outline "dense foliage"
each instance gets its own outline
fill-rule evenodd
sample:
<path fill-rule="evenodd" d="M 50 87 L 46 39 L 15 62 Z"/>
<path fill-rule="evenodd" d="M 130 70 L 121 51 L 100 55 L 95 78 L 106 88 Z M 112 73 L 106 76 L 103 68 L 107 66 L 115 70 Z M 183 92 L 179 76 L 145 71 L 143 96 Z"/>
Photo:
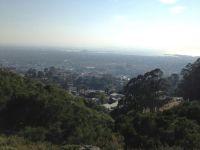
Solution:
<path fill-rule="evenodd" d="M 112 88 L 114 89 L 121 90 L 122 85 L 120 85 L 121 81 L 117 78 L 113 77 L 114 76 L 107 74 L 105 74 L 100 77 L 92 76 L 86 76 L 80 77 L 74 81 L 74 84 L 75 86 L 80 88 L 84 86 L 85 87 L 89 89 L 101 90 L 104 89 L 102 90 L 108 89 L 112 89 Z"/>
<path fill-rule="evenodd" d="M 35 142 L 40 141 L 48 141 L 52 143 L 61 145 L 66 144 L 70 144 L 85 145 L 83 144 L 95 145 L 105 149 L 117 149 L 121 147 L 122 139 L 118 134 L 112 132 L 111 128 L 112 128 L 114 122 L 112 118 L 108 115 L 103 113 L 98 112 L 86 106 L 83 99 L 72 96 L 65 91 L 61 89 L 52 86 L 44 85 L 39 82 L 31 80 L 27 78 L 23 78 L 13 73 L 6 71 L 0 71 L 0 130 L 2 134 L 11 135 L 15 135 L 20 136 Z"/>
<path fill-rule="evenodd" d="M 200 100 L 200 69 L 200 57 L 196 62 L 192 64 L 188 64 L 182 71 L 181 73 L 182 77 L 182 79 L 179 85 L 179 94 L 185 98 L 185 99 L 190 100 Z"/>
<path fill-rule="evenodd" d="M 167 81 L 162 77 L 163 73 L 160 69 L 156 69 L 154 70 L 153 70 L 144 74 L 145 75 L 140 75 L 135 78 L 131 79 L 125 88 L 125 99 L 123 99 L 120 103 L 120 107 L 124 107 L 126 108 L 131 107 L 139 111 L 143 111 L 145 109 L 149 108 L 152 112 L 156 110 L 160 107 L 163 102 L 161 99 L 162 96 L 166 93 L 167 85 Z"/>
<path fill-rule="evenodd" d="M 81 75 L 73 72 L 71 71 L 63 71 L 62 69 L 53 67 L 48 67 L 50 68 L 44 68 L 43 72 L 42 70 L 38 71 L 35 69 L 31 68 L 26 71 L 25 75 L 26 77 L 38 80 L 44 83 L 45 84 L 50 84 L 57 85 L 65 89 L 69 89 L 69 85 L 74 85 L 72 86 L 77 87 L 77 90 L 81 90 L 81 89 L 85 90 L 89 89 L 100 90 L 113 89 L 117 90 L 117 91 L 122 89 L 123 86 L 126 81 L 124 81 L 119 78 L 115 77 L 110 74 L 95 74 L 95 73 L 90 75 L 90 74 Z"/>
<path fill-rule="evenodd" d="M 116 122 L 115 126 L 117 131 L 119 131 L 124 136 L 125 140 L 126 149 L 140 148 L 147 149 L 160 149 L 164 146 L 173 147 L 179 147 L 183 149 L 200 149 L 200 125 L 199 118 L 198 114 L 200 110 L 200 103 L 195 102 L 193 103 L 184 103 L 179 106 L 167 111 L 154 113 L 142 113 L 130 110 L 126 113 L 118 112 L 113 113 L 113 117 L 115 118 Z"/>
<path fill-rule="evenodd" d="M 15 147 L 19 149 L 79 149 L 81 145 L 94 145 L 106 150 L 131 149 L 161 149 L 165 150 L 175 149 L 179 150 L 184 149 L 200 149 L 200 96 L 199 92 L 200 86 L 200 58 L 193 64 L 189 64 L 183 69 L 181 79 L 176 73 L 167 78 L 163 78 L 163 72 L 159 69 L 153 70 L 130 80 L 124 89 L 125 96 L 119 103 L 118 107 L 111 112 L 111 116 L 103 109 L 90 102 L 78 97 L 74 97 L 63 90 L 54 86 L 44 85 L 40 82 L 21 77 L 8 71 L 2 70 L 0 72 L 0 148 Z M 180 96 L 184 97 L 184 101 L 180 102 L 178 106 L 162 111 L 158 108 L 169 102 L 165 99 L 167 94 L 176 96 L 176 90 Z"/>
<path fill-rule="evenodd" d="M 162 99 L 157 93 L 161 93 L 166 92 L 175 94 L 175 91 L 180 78 L 175 74 L 167 79 L 171 89 L 169 92 L 169 88 L 165 90 L 166 80 L 162 78 L 162 72 L 158 69 L 152 71 L 134 78 L 129 82 L 125 88 L 125 92 L 126 96 L 125 99 L 121 100 L 118 108 L 113 111 L 112 115 L 115 120 L 115 130 L 119 132 L 124 136 L 125 142 L 125 149 L 136 149 L 140 148 L 145 149 L 162 149 L 162 147 L 177 147 L 181 149 L 200 149 L 200 119 L 199 115 L 200 111 L 200 96 L 199 92 L 200 82 L 200 58 L 193 64 L 189 64 L 183 69 L 182 73 L 182 77 L 179 86 L 179 94 L 186 99 L 194 100 L 191 102 L 183 101 L 179 106 L 163 111 L 153 111 L 149 112 L 145 111 L 146 107 L 150 107 L 150 110 L 158 106 Z"/>

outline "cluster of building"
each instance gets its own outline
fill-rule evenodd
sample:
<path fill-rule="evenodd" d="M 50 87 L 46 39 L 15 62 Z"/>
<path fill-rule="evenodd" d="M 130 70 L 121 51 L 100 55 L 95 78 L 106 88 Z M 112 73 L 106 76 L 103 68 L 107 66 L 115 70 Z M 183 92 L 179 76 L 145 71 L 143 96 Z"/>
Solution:
<path fill-rule="evenodd" d="M 94 90 L 88 89 L 90 90 L 84 89 L 80 89 L 80 90 L 75 87 L 70 87 L 69 90 L 70 93 L 76 96 L 80 96 L 86 98 L 91 101 L 97 104 L 101 105 L 110 110 L 111 110 L 116 107 L 117 107 L 119 101 L 124 98 L 124 95 L 119 93 L 113 92 L 109 92 L 101 90 Z"/>

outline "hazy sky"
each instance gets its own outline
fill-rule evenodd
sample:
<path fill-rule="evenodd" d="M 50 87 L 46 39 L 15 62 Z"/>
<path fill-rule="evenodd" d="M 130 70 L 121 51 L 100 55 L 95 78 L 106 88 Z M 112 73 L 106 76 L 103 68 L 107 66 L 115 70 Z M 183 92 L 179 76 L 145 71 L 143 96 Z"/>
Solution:
<path fill-rule="evenodd" d="M 174 53 L 196 55 L 200 55 L 200 0 L 0 0 L 0 45 L 14 45 L 37 46 L 54 46 L 88 48 L 122 48 L 126 49 L 137 48 L 157 49 L 167 53 Z"/>

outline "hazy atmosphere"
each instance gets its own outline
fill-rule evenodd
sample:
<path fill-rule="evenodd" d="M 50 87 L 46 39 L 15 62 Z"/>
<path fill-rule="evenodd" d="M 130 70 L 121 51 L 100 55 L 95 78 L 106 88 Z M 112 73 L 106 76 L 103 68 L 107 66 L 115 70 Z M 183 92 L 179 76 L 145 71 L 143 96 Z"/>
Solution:
<path fill-rule="evenodd" d="M 0 0 L 0 45 L 5 46 L 38 46 L 61 47 L 74 48 L 112 50 L 114 51 L 121 50 L 128 50 L 133 52 L 137 49 L 144 49 L 143 52 L 151 53 L 151 52 L 163 54 L 176 54 L 191 55 L 195 56 L 200 55 L 200 20 L 199 22 L 200 14 L 199 6 L 200 2 L 197 0 Z"/>
<path fill-rule="evenodd" d="M 0 0 L 0 150 L 200 150 L 200 24 L 200 0 Z"/>

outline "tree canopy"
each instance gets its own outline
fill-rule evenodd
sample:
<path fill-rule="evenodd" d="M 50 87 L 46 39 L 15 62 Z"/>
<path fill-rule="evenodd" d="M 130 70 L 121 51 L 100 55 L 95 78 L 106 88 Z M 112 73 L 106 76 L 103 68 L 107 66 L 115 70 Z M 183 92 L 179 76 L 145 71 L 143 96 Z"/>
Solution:
<path fill-rule="evenodd" d="M 21 136 L 31 140 L 32 141 L 49 141 L 55 144 L 62 144 L 93 145 L 101 147 L 99 148 L 112 149 L 117 149 L 121 147 L 123 142 L 122 138 L 118 134 L 113 132 L 112 129 L 114 125 L 114 120 L 108 115 L 90 108 L 85 105 L 84 99 L 73 96 L 67 93 L 67 91 L 61 89 L 53 86 L 45 85 L 37 81 L 30 80 L 30 79 L 21 77 L 15 74 L 1 69 L 0 74 L 0 131 L 2 134 L 15 135 Z"/>
<path fill-rule="evenodd" d="M 185 99 L 194 100 L 200 100 L 200 69 L 200 57 L 197 61 L 192 64 L 188 64 L 185 68 L 183 68 L 181 73 L 182 77 L 182 79 L 179 85 L 179 94 L 185 98 Z"/>
<path fill-rule="evenodd" d="M 200 149 L 200 120 L 199 116 L 200 106 L 200 101 L 186 102 L 184 101 L 177 106 L 168 110 L 162 111 L 155 111 L 157 107 L 162 106 L 162 94 L 169 91 L 168 86 L 169 80 L 171 85 L 177 86 L 178 80 L 178 76 L 174 74 L 168 79 L 163 78 L 161 69 L 156 69 L 145 74 L 137 76 L 136 78 L 131 79 L 125 88 L 125 97 L 119 104 L 118 108 L 112 111 L 111 114 L 115 121 L 115 130 L 119 132 L 124 137 L 125 145 L 125 149 L 163 149 L 163 147 L 170 147 L 173 149 Z M 193 65 L 188 65 L 184 71 L 184 75 L 179 88 L 181 88 L 185 98 L 198 99 L 198 94 L 197 90 L 200 84 L 193 83 L 195 82 L 199 83 L 198 79 L 199 81 L 200 74 L 198 74 L 200 71 L 200 59 Z M 143 111 L 144 109 L 149 107 L 152 111 L 151 112 Z M 190 88 L 185 84 L 191 84 Z"/>
<path fill-rule="evenodd" d="M 70 95 L 66 90 L 50 85 L 45 84 L 28 78 L 25 78 L 5 70 L 0 70 L 0 134 L 5 134 L 0 136 L 0 149 L 3 142 L 3 147 L 7 141 L 15 141 L 21 143 L 23 146 L 26 141 L 28 148 L 33 142 L 37 142 L 39 146 L 43 145 L 47 150 L 49 147 L 48 142 L 57 146 L 51 146 L 56 149 L 60 144 L 63 149 L 80 148 L 80 145 L 94 145 L 106 150 L 110 150 L 123 149 L 127 150 L 132 149 L 186 149 L 200 149 L 200 96 L 199 92 L 200 88 L 200 58 L 193 64 L 188 64 L 182 71 L 180 78 L 176 73 L 167 78 L 163 78 L 163 72 L 159 69 L 155 69 L 142 75 L 140 75 L 130 80 L 124 89 L 125 97 L 119 103 L 118 107 L 108 114 L 103 111 L 98 107 L 82 98 Z M 188 99 L 192 101 L 183 101 L 177 106 L 167 110 L 162 111 L 158 111 L 161 106 L 166 103 L 164 96 L 168 94 L 177 96 L 175 91 L 186 100 Z M 151 111 L 143 111 L 148 109 Z M 12 146 L 15 144 L 9 144 Z"/>
<path fill-rule="evenodd" d="M 150 108 L 151 111 L 155 111 L 158 107 L 159 108 L 161 102 L 162 102 L 160 98 L 166 92 L 167 82 L 163 77 L 163 73 L 160 69 L 157 69 L 153 70 L 144 74 L 145 75 L 140 75 L 135 78 L 131 79 L 127 85 L 126 86 L 124 92 L 125 90 L 125 99 L 123 99 L 120 103 L 121 106 L 119 107 L 133 107 L 134 109 L 142 111 L 143 110 L 147 108 Z"/>

